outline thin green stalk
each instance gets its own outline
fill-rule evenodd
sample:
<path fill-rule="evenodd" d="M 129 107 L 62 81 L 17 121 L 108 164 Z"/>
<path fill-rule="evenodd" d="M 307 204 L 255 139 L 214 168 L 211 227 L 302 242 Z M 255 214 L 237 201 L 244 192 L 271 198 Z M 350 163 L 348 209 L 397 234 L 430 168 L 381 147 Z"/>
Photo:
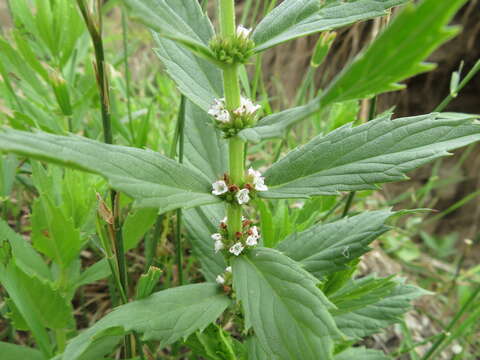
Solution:
<path fill-rule="evenodd" d="M 476 63 L 465 77 L 460 83 L 456 89 L 455 88 L 455 93 L 458 94 L 470 81 L 480 70 L 480 61 L 479 59 Z M 434 109 L 434 112 L 442 112 L 450 103 L 456 96 L 451 93 Z"/>
<path fill-rule="evenodd" d="M 178 276 L 178 281 L 180 286 L 184 284 L 183 265 L 183 251 L 181 235 L 182 225 L 182 210 L 178 209 L 176 212 L 176 229 L 175 233 L 176 241 L 176 257 Z M 184 137 L 185 115 L 185 97 L 182 95 L 181 100 L 180 109 L 177 121 L 177 131 L 175 131 L 179 134 L 175 137 L 178 138 L 178 159 L 179 163 L 183 163 L 184 145 Z"/>
<path fill-rule="evenodd" d="M 102 5 L 102 1 L 97 1 L 97 19 L 95 19 L 83 0 L 76 0 L 87 27 L 94 47 L 95 59 L 95 66 L 97 81 L 101 103 L 101 110 L 104 138 L 104 142 L 108 144 L 113 144 L 113 139 L 110 108 L 110 102 L 109 83 L 106 68 L 105 55 L 102 36 L 102 13 L 101 9 Z M 120 281 L 118 292 L 126 297 L 122 297 L 122 301 L 127 303 L 128 285 L 128 275 L 121 227 L 118 208 L 119 204 L 119 199 L 116 191 L 112 190 L 110 194 L 112 208 L 114 219 L 114 232 L 115 252 L 118 268 L 118 277 Z M 126 358 L 131 358 L 133 346 L 131 337 L 127 335 L 125 338 L 125 354 Z"/>
<path fill-rule="evenodd" d="M 229 142 L 230 178 L 231 182 L 238 186 L 242 186 L 244 182 L 245 163 L 244 151 L 245 153 L 245 144 L 239 137 L 232 137 Z M 225 102 L 228 110 L 232 111 L 240 106 L 241 93 L 237 65 L 225 66 L 223 69 Z M 221 33 L 224 38 L 233 38 L 236 32 L 235 9 L 235 5 L 234 0 L 219 0 L 219 12 Z M 241 224 L 242 210 L 240 205 L 233 203 L 227 205 L 228 226 L 230 238 L 235 240 L 235 234 L 242 231 L 242 222 Z"/>
<path fill-rule="evenodd" d="M 128 22 L 126 14 L 124 9 L 122 7 L 122 36 L 123 40 L 124 64 L 125 71 L 126 93 L 127 109 L 129 129 L 131 134 L 131 140 L 132 144 L 136 144 L 135 137 L 135 133 L 133 125 L 133 121 L 131 101 L 131 89 L 130 72 L 130 68 L 128 60 Z"/>
<path fill-rule="evenodd" d="M 423 357 L 422 360 L 428 360 L 432 358 L 432 357 L 443 343 L 446 341 L 451 331 L 457 323 L 462 317 L 464 313 L 468 311 L 478 295 L 480 294 L 480 285 L 477 285 L 477 287 L 470 296 L 466 302 L 465 302 L 460 310 L 451 321 L 445 330 L 442 334 Z"/>

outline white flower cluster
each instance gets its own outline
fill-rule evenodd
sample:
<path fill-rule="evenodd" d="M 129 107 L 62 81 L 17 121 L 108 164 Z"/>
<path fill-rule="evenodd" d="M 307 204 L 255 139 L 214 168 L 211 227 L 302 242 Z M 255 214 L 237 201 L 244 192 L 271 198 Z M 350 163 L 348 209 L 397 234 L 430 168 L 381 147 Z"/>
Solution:
<path fill-rule="evenodd" d="M 253 186 L 256 191 L 268 191 L 268 187 L 265 183 L 265 179 L 260 172 L 253 169 L 254 168 L 249 168 L 248 172 L 249 180 Z M 225 194 L 229 191 L 229 187 L 225 180 L 220 180 L 212 183 L 212 194 L 218 196 Z M 237 191 L 235 197 L 239 205 L 247 204 L 250 200 L 250 192 L 249 188 L 244 188 Z"/>
<path fill-rule="evenodd" d="M 260 236 L 257 226 L 253 226 L 248 232 L 248 236 L 245 242 L 246 246 L 254 246 L 258 245 L 258 240 Z M 223 237 L 220 233 L 216 233 L 211 235 L 211 237 L 214 241 L 215 254 L 224 249 Z M 242 253 L 245 248 L 241 242 L 237 242 L 230 247 L 228 251 L 236 256 L 238 256 Z"/>
<path fill-rule="evenodd" d="M 254 226 L 250 229 L 249 233 L 249 237 L 248 235 L 246 242 L 246 245 L 251 246 L 255 246 L 258 244 L 258 240 L 260 237 L 258 230 L 259 229 L 255 226 Z"/>
<path fill-rule="evenodd" d="M 238 25 L 236 33 L 236 36 L 239 38 L 247 39 L 250 35 L 252 31 L 252 29 L 251 28 L 247 28 L 242 25 Z"/>
<path fill-rule="evenodd" d="M 215 99 L 213 103 L 207 113 L 218 121 L 222 123 L 226 124 L 231 122 L 231 116 L 230 112 L 226 109 L 225 98 Z M 241 117 L 242 116 L 252 116 L 262 107 L 259 105 L 254 103 L 249 99 L 242 96 L 239 107 L 233 111 L 234 115 Z"/>

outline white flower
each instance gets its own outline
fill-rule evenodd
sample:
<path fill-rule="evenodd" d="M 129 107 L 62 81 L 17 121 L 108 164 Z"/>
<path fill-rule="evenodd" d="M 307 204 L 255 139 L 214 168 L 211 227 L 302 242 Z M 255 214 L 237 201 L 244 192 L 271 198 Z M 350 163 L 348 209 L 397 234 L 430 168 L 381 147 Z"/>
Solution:
<path fill-rule="evenodd" d="M 257 239 L 260 238 L 260 237 L 257 226 L 253 226 L 250 230 L 251 231 L 251 235 L 257 238 Z"/>
<path fill-rule="evenodd" d="M 258 237 L 251 235 L 247 237 L 246 244 L 249 246 L 254 246 L 258 244 Z"/>
<path fill-rule="evenodd" d="M 257 171 L 250 167 L 248 171 L 249 176 L 251 176 L 253 180 L 252 181 L 254 186 L 257 191 L 268 191 L 268 186 L 266 186 L 264 182 L 265 180 L 261 173 Z"/>
<path fill-rule="evenodd" d="M 227 224 L 228 219 L 226 216 L 221 220 L 220 224 Z"/>
<path fill-rule="evenodd" d="M 249 192 L 249 190 L 247 189 L 241 189 L 241 190 L 237 192 L 236 196 L 237 200 L 240 205 L 248 203 L 250 199 Z"/>
<path fill-rule="evenodd" d="M 224 123 L 228 123 L 231 119 L 230 114 L 226 108 L 225 107 L 225 99 L 223 98 L 221 99 L 215 99 L 213 103 L 208 111 L 208 114 L 215 118 L 217 120 Z"/>
<path fill-rule="evenodd" d="M 221 180 L 212 184 L 212 194 L 218 196 L 224 194 L 228 191 L 228 187 L 225 181 Z"/>
<path fill-rule="evenodd" d="M 452 346 L 452 352 L 457 355 L 461 353 L 463 350 L 462 346 L 458 345 L 460 344 L 456 344 Z"/>
<path fill-rule="evenodd" d="M 242 252 L 244 249 L 243 245 L 239 242 L 236 242 L 229 250 L 229 252 L 237 256 L 239 256 Z"/>
<path fill-rule="evenodd" d="M 226 272 L 231 273 L 232 273 L 232 268 L 233 267 L 229 266 L 225 269 Z"/>
<path fill-rule="evenodd" d="M 242 38 L 247 39 L 252 31 L 252 29 L 244 27 L 243 25 L 238 25 L 237 29 L 236 34 L 238 38 Z"/>
<path fill-rule="evenodd" d="M 223 249 L 224 248 L 224 244 L 223 243 L 221 240 L 216 240 L 214 244 L 215 253 L 217 253 Z"/>
<path fill-rule="evenodd" d="M 217 284 L 222 285 L 225 283 L 225 280 L 223 276 L 219 275 L 216 278 L 216 280 Z"/>
<path fill-rule="evenodd" d="M 211 237 L 213 240 L 217 241 L 222 240 L 222 235 L 219 233 L 214 233 L 216 234 L 212 234 Z"/>
<path fill-rule="evenodd" d="M 246 115 L 251 116 L 255 114 L 261 107 L 260 105 L 256 105 L 249 99 L 242 96 L 241 98 L 241 102 L 240 107 L 239 107 L 235 110 L 234 111 L 235 115 L 239 116 L 243 116 Z"/>

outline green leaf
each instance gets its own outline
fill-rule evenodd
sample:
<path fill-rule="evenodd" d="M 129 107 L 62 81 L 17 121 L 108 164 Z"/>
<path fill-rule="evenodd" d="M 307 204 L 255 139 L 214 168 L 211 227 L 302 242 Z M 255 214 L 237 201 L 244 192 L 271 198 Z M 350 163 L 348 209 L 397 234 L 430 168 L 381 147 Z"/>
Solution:
<path fill-rule="evenodd" d="M 317 0 L 288 0 L 283 2 L 269 13 L 258 25 L 253 35 L 253 39 L 257 45 L 255 51 L 259 52 L 293 39 L 323 31 L 331 30 L 357 22 L 381 16 L 386 15 L 389 8 L 406 3 L 409 0 L 355 0 L 347 2 L 339 1 L 324 7 L 321 6 L 321 1 Z"/>
<path fill-rule="evenodd" d="M 0 342 L 0 352 L 2 360 L 17 360 L 21 359 L 36 360 L 45 360 L 45 358 L 40 351 L 24 346 L 17 345 L 4 342 Z"/>
<path fill-rule="evenodd" d="M 91 284 L 97 281 L 108 277 L 111 273 L 111 269 L 108 263 L 108 260 L 104 258 L 101 260 L 90 266 L 84 271 L 80 275 L 76 281 L 74 286 L 78 287 L 89 284 Z"/>
<path fill-rule="evenodd" d="M 376 189 L 376 184 L 407 179 L 405 173 L 440 157 L 449 155 L 448 150 L 452 150 L 480 140 L 480 125 L 467 115 L 457 114 L 430 114 L 420 116 L 390 120 L 388 115 L 356 127 L 344 126 L 324 136 L 318 136 L 304 146 L 295 149 L 267 170 L 265 176 L 269 191 L 261 194 L 263 198 L 303 198 L 315 195 L 329 195 L 344 191 Z"/>
<path fill-rule="evenodd" d="M 7 151 L 41 160 L 52 162 L 90 172 L 100 174 L 109 180 L 113 188 L 124 192 L 136 200 L 136 206 L 143 207 L 159 208 L 160 213 L 182 207 L 189 207 L 218 202 L 218 198 L 211 194 L 211 182 L 207 181 L 201 174 L 185 166 L 163 156 L 153 151 L 105 144 L 85 138 L 74 136 L 60 136 L 43 133 L 31 133 L 6 129 L 0 133 L 0 151 Z"/>
<path fill-rule="evenodd" d="M 230 303 L 230 299 L 219 292 L 218 284 L 204 283 L 173 288 L 158 292 L 145 299 L 132 302 L 117 308 L 93 326 L 72 340 L 67 347 L 63 356 L 64 360 L 77 360 L 84 354 L 95 341 L 99 341 L 106 336 L 118 336 L 128 332 L 134 331 L 139 334 L 143 334 L 143 340 L 148 341 L 152 340 L 160 341 L 160 346 L 163 347 L 189 335 L 198 330 L 203 330 L 220 316 Z M 112 350 L 104 348 L 103 356 Z"/>
<path fill-rule="evenodd" d="M 316 285 L 317 280 L 299 266 L 299 264 L 273 249 L 257 248 L 250 251 L 245 255 L 232 259 L 233 275 L 233 283 L 238 299 L 241 303 L 245 316 L 245 325 L 247 329 L 253 326 L 256 335 L 264 351 L 272 357 L 288 360 L 299 359 L 306 360 L 333 359 L 333 339 L 342 337 L 327 309 L 332 306 Z"/>
<path fill-rule="evenodd" d="M 186 118 L 184 134 L 184 163 L 188 166 L 203 174 L 206 179 L 219 179 L 228 170 L 228 145 L 219 132 L 213 127 L 211 118 L 201 109 L 188 100 L 185 109 Z M 214 282 L 217 275 L 224 272 L 226 266 L 223 256 L 219 253 L 215 254 L 211 235 L 218 232 L 219 225 L 225 214 L 225 207 L 222 203 L 185 210 L 184 215 L 184 222 L 194 254 L 201 264 L 201 270 L 208 281 Z"/>
<path fill-rule="evenodd" d="M 385 222 L 393 213 L 387 210 L 366 212 L 356 216 L 339 220 L 331 223 L 315 225 L 304 231 L 299 233 L 294 233 L 277 245 L 277 249 L 294 260 L 300 262 L 306 270 L 310 272 L 319 278 L 332 273 L 346 269 L 346 265 L 356 258 L 369 251 L 368 245 L 380 235 L 389 230 L 389 227 L 385 225 Z"/>
<path fill-rule="evenodd" d="M 357 305 L 357 309 L 344 314 L 339 307 L 339 314 L 333 314 L 337 325 L 342 332 L 351 337 L 359 339 L 378 332 L 382 329 L 390 325 L 401 321 L 404 313 L 409 310 L 411 301 L 420 296 L 427 294 L 424 290 L 411 285 L 406 285 L 398 281 L 396 287 L 387 295 L 373 303 L 367 299 L 365 305 L 361 307 Z M 351 286 L 350 291 L 365 285 L 357 280 L 353 288 Z"/>
<path fill-rule="evenodd" d="M 126 218 L 124 223 L 122 227 L 123 237 L 125 249 L 127 251 L 136 247 L 141 239 L 154 224 L 157 218 L 158 214 L 157 209 L 146 208 L 144 209 L 138 209 L 130 212 Z"/>
<path fill-rule="evenodd" d="M 23 239 L 20 235 L 13 231 L 4 220 L 0 219 L 0 245 L 4 240 L 8 240 L 12 250 L 12 255 L 15 260 L 17 265 L 22 271 L 31 276 L 35 275 L 36 277 L 48 280 L 52 280 L 52 274 L 40 255 L 35 251 L 27 240 Z"/>
<path fill-rule="evenodd" d="M 225 207 L 221 204 L 216 205 L 209 205 L 186 210 L 183 217 L 185 226 L 188 232 L 188 238 L 192 246 L 193 252 L 195 256 L 201 262 L 201 271 L 207 280 L 213 282 L 217 276 L 225 271 L 226 265 L 223 255 L 220 253 L 215 254 L 214 249 L 214 242 L 211 237 L 211 235 L 218 232 L 220 222 L 225 215 Z"/>
<path fill-rule="evenodd" d="M 323 106 L 336 102 L 366 98 L 385 92 L 398 90 L 405 87 L 397 83 L 412 76 L 434 69 L 434 65 L 422 63 L 434 50 L 457 34 L 459 29 L 446 27 L 457 11 L 467 0 L 440 1 L 436 0 L 425 0 L 417 5 L 409 4 L 403 11 L 366 51 L 362 53 L 348 66 L 343 71 L 332 83 L 321 96 L 320 102 Z"/>
<path fill-rule="evenodd" d="M 152 33 L 157 46 L 154 50 L 164 64 L 168 73 L 176 83 L 180 91 L 190 100 L 205 111 L 207 111 L 213 103 L 214 99 L 223 97 L 223 79 L 222 74 L 219 68 L 210 62 L 196 56 L 176 42 L 163 38 L 156 33 Z"/>
<path fill-rule="evenodd" d="M 130 10 L 132 15 L 161 36 L 181 43 L 196 54 L 213 60 L 214 57 L 208 46 L 208 42 L 213 32 L 212 27 L 208 28 L 204 25 L 209 23 L 206 14 L 204 14 L 198 1 L 186 0 L 123 0 Z"/>
<path fill-rule="evenodd" d="M 315 112 L 319 111 L 318 101 L 316 98 L 315 100 L 305 105 L 293 108 L 274 114 L 267 116 L 259 121 L 254 127 L 244 129 L 239 132 L 238 136 L 246 141 L 250 141 L 256 143 L 266 139 L 283 137 L 286 130 L 290 127 L 314 114 Z"/>
<path fill-rule="evenodd" d="M 350 348 L 340 353 L 335 356 L 335 360 L 353 360 L 351 359 L 360 360 L 388 360 L 392 358 L 386 356 L 382 351 L 364 348 L 365 347 L 353 347 L 355 348 Z"/>
<path fill-rule="evenodd" d="M 28 275 L 20 269 L 13 260 L 5 266 L 0 268 L 0 281 L 7 291 L 10 297 L 21 314 L 30 327 L 32 323 L 29 320 L 31 313 L 38 318 L 43 326 L 52 329 L 62 329 L 71 327 L 73 323 L 73 311 L 71 305 L 49 281 L 42 280 L 37 277 Z M 42 293 L 42 297 L 37 295 Z"/>

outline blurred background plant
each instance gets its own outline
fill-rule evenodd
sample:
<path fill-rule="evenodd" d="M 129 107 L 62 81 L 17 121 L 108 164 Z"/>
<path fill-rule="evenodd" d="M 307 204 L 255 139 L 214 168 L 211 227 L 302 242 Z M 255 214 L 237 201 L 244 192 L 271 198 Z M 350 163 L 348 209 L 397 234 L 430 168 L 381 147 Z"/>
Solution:
<path fill-rule="evenodd" d="M 131 284 L 140 284 L 135 291 L 139 294 L 145 290 L 139 277 L 153 265 L 160 267 L 156 289 L 179 283 L 174 249 L 176 236 L 175 213 L 159 216 L 149 209 L 131 211 L 129 198 L 121 197 L 119 209 L 112 209 L 96 197 L 106 198 L 107 188 L 102 178 L 73 170 L 63 170 L 55 166 L 21 161 L 14 156 L 0 156 L 0 242 L 7 240 L 17 259 L 14 270 L 4 282 L 11 297 L 0 288 L 0 341 L 29 345 L 35 341 L 45 356 L 63 350 L 68 333 L 90 326 L 113 305 L 121 303 L 121 295 L 116 290 L 109 250 L 108 217 L 118 210 L 123 226 L 122 232 Z M 317 222 L 327 222 L 368 209 L 389 206 L 418 210 L 396 220 L 394 229 L 374 244 L 375 250 L 362 260 L 362 273 L 400 274 L 437 294 L 419 301 L 404 323 L 393 327 L 387 334 L 371 336 L 368 346 L 387 350 L 398 347 L 398 359 L 480 359 L 480 298 L 476 295 L 480 286 L 480 234 L 478 226 L 480 219 L 480 161 L 477 144 L 414 173 L 409 183 L 388 185 L 381 190 L 316 198 L 304 202 L 278 201 L 269 206 L 259 203 L 262 220 L 273 225 L 271 233 L 263 233 L 265 243 L 272 245 L 295 231 L 300 231 Z M 19 129 L 37 129 L 58 134 L 70 132 L 96 139 L 102 138 L 102 121 L 91 40 L 76 3 L 70 0 L 0 0 L 0 123 Z M 131 22 L 116 0 L 103 2 L 103 33 L 110 90 L 111 114 L 115 143 L 155 150 L 167 155 L 175 154 L 179 133 L 176 122 L 180 106 L 178 90 L 163 70 L 152 48 L 156 46 L 147 30 Z M 254 64 L 243 71 L 242 82 L 252 97 L 258 96 L 267 111 L 307 103 L 363 46 L 379 33 L 388 19 L 384 18 L 358 24 L 337 33 L 310 37 L 292 42 L 264 55 L 258 55 Z M 438 70 L 410 79 L 407 91 L 380 96 L 376 102 L 377 114 L 396 106 L 396 116 L 429 113 L 450 95 L 446 110 L 479 113 L 480 79 L 474 75 L 480 68 L 480 2 L 471 0 L 458 15 L 456 22 L 463 25 L 464 33 L 438 50 L 431 59 L 439 64 Z M 291 129 L 288 138 L 269 145 L 259 144 L 252 148 L 251 162 L 258 168 L 319 133 L 330 131 L 352 121 L 359 123 L 368 121 L 372 103 L 353 101 L 334 105 Z M 243 24 L 250 27 L 258 17 L 273 8 L 277 0 L 238 1 Z M 186 242 L 184 270 L 190 280 L 201 278 L 198 263 Z M 174 347 L 157 358 L 195 358 Z M 46 300 L 35 303 L 22 301 L 26 292 L 43 293 Z M 203 1 L 204 8 L 214 15 L 214 2 Z M 55 340 L 48 336 L 47 329 L 54 330 Z M 23 358 L 36 358 L 34 353 L 25 353 Z"/>

